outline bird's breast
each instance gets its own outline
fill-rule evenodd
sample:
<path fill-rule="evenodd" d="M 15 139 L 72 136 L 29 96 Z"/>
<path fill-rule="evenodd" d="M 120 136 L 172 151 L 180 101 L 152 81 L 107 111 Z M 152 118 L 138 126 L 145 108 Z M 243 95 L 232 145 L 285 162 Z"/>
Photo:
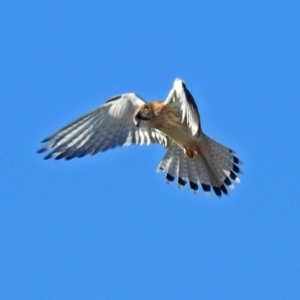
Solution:
<path fill-rule="evenodd" d="M 161 131 L 169 137 L 176 143 L 183 148 L 193 142 L 193 138 L 189 129 L 185 121 L 182 121 L 182 116 L 181 111 L 169 105 L 164 105 L 166 106 L 162 107 L 157 117 L 154 127 Z"/>

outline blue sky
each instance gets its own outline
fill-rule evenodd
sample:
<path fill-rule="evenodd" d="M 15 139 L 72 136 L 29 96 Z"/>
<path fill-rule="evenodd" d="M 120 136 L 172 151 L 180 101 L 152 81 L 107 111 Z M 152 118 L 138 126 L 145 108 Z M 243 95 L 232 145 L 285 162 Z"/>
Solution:
<path fill-rule="evenodd" d="M 299 156 L 300 66 L 300 5 L 298 1 L 193 1 L 61 1 L 2 1 L 0 13 L 0 82 L 1 161 L 0 180 L 0 299 L 300 299 L 300 236 Z M 156 145 L 145 147 L 135 146 L 115 149 L 95 156 L 67 161 L 44 161 L 36 152 L 42 139 L 112 96 L 123 92 L 136 92 L 148 101 L 166 98 L 176 76 L 183 78 L 197 102 L 204 131 L 213 138 L 233 148 L 244 162 L 242 181 L 228 197 L 207 197 L 201 192 L 195 196 L 189 189 L 179 190 L 175 184 L 166 185 L 162 174 L 154 173 L 165 149 Z"/>

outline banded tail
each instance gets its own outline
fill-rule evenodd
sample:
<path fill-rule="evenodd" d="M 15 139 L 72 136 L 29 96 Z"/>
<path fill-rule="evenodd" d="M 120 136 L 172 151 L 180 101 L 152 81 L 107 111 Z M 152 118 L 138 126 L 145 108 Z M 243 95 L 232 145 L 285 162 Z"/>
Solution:
<path fill-rule="evenodd" d="M 239 166 L 243 162 L 233 155 L 235 152 L 227 147 L 215 141 L 204 134 L 202 134 L 198 147 L 201 151 L 201 155 L 196 155 L 192 158 L 188 158 L 180 147 L 174 143 L 168 150 L 157 168 L 157 172 L 162 172 L 166 171 L 166 180 L 168 183 L 174 181 L 177 176 L 179 188 L 183 188 L 188 182 L 193 193 L 197 193 L 199 186 L 200 185 L 205 193 L 207 194 L 213 189 L 216 195 L 228 194 L 226 186 L 233 189 L 234 187 L 231 181 L 232 180 L 238 183 L 240 182 L 237 174 L 243 174 L 243 173 Z"/>

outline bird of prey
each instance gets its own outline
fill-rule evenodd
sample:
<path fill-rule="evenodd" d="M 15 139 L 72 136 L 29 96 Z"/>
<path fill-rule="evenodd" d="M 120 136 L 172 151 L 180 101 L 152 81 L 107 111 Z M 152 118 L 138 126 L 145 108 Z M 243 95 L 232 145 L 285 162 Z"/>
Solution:
<path fill-rule="evenodd" d="M 188 182 L 193 193 L 197 192 L 200 185 L 206 194 L 213 190 L 216 195 L 229 194 L 226 187 L 233 188 L 232 180 L 236 182 L 240 181 L 237 175 L 242 173 L 240 168 L 241 162 L 234 154 L 233 150 L 215 141 L 203 133 L 200 122 L 200 117 L 195 100 L 183 81 L 177 78 L 165 101 L 156 101 L 147 103 L 135 93 L 122 94 L 111 98 L 107 102 L 69 124 L 47 138 L 42 142 L 50 142 L 37 152 L 51 151 L 45 158 L 65 159 L 69 160 L 76 157 L 82 157 L 87 154 L 91 155 L 121 146 L 127 146 L 131 144 L 143 144 L 158 143 L 166 147 L 166 152 L 157 169 L 158 172 L 166 171 L 166 181 L 171 182 L 178 178 L 178 187 L 183 188 Z"/>

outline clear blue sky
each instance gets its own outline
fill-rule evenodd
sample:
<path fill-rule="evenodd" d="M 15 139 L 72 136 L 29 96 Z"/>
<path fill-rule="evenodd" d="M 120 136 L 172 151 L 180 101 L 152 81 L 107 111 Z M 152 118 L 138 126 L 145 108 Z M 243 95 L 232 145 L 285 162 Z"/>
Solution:
<path fill-rule="evenodd" d="M 299 191 L 300 73 L 300 1 L 229 1 L 123 1 L 2 1 L 0 12 L 0 106 L 1 137 L 0 205 L 0 299 L 268 299 L 300 299 L 300 195 Z M 176 77 L 182 77 L 195 98 L 200 111 L 203 129 L 208 135 L 233 148 L 244 162 L 242 181 L 228 197 L 206 197 L 202 192 L 194 196 L 189 189 L 179 190 L 175 184 L 166 185 L 162 174 L 154 173 L 165 149 L 158 146 L 120 148 L 90 157 L 68 161 L 47 161 L 34 152 L 41 147 L 41 140 L 69 122 L 99 105 L 113 95 L 126 92 L 136 92 L 146 100 L 165 99 Z"/>

